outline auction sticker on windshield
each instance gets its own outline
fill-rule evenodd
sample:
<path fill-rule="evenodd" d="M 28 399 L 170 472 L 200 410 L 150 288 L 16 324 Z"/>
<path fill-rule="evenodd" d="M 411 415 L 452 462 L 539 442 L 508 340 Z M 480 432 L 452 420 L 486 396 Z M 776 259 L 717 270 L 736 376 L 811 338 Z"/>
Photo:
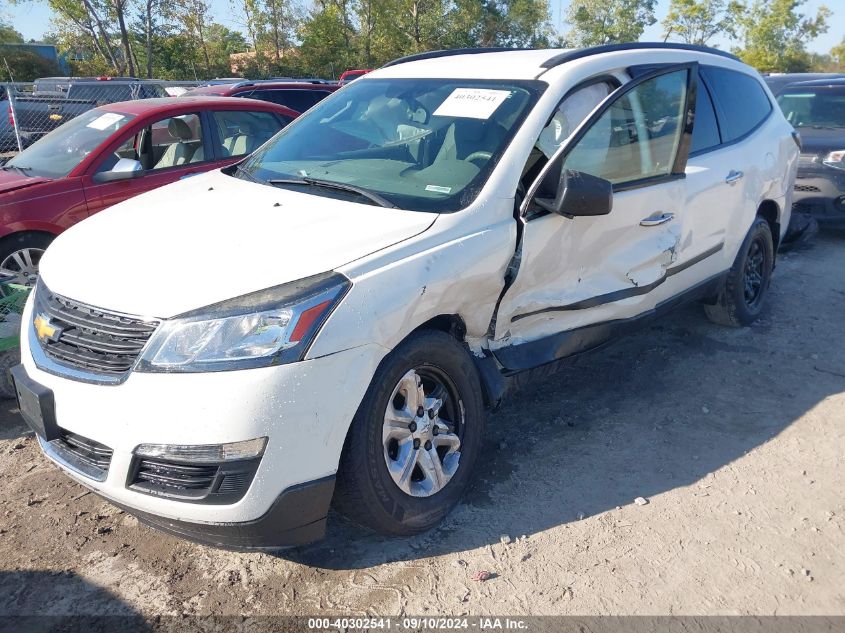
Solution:
<path fill-rule="evenodd" d="M 509 90 L 480 89 L 472 88 L 457 88 L 445 99 L 433 114 L 435 116 L 488 119 L 510 94 Z"/>
<path fill-rule="evenodd" d="M 99 130 L 103 130 L 117 123 L 123 119 L 124 115 L 116 113 L 105 113 L 95 119 L 87 124 L 87 127 Z"/>

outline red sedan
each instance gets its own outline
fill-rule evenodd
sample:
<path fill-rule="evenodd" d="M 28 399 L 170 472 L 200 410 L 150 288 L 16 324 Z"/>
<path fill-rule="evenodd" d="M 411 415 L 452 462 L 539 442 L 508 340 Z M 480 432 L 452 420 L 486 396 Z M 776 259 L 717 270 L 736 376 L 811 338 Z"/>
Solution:
<path fill-rule="evenodd" d="M 286 107 L 262 101 L 219 97 L 183 97 L 132 101 L 110 104 L 85 112 L 44 137 L 0 167 L 0 276 L 11 277 L 15 283 L 32 285 L 36 279 L 41 255 L 56 235 L 90 215 L 131 197 L 191 175 L 232 164 L 261 145 L 296 117 L 298 113 Z"/>

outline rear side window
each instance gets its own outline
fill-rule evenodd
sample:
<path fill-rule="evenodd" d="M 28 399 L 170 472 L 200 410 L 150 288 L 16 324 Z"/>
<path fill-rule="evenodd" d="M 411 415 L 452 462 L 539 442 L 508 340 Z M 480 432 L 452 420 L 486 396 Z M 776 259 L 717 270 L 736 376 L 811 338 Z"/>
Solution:
<path fill-rule="evenodd" d="M 288 107 L 296 111 L 301 113 L 307 110 L 327 96 L 330 92 L 319 90 L 308 90 L 286 89 L 269 90 L 258 90 L 254 91 L 248 95 L 243 94 L 238 96 L 248 96 L 251 98 L 267 101 Z"/>
<path fill-rule="evenodd" d="M 747 134 L 753 130 L 769 116 L 773 108 L 759 81 L 752 76 L 722 68 L 710 67 L 703 67 L 701 71 L 714 93 L 714 97 L 719 105 L 719 120 L 723 143 L 731 142 Z"/>
<path fill-rule="evenodd" d="M 139 91 L 136 84 L 134 87 L 127 84 L 111 84 L 104 81 L 102 82 L 82 82 L 71 85 L 68 94 L 68 99 L 76 99 L 92 101 L 98 104 L 105 104 L 136 99 Z"/>
<path fill-rule="evenodd" d="M 234 111 L 215 111 L 212 116 L 217 128 L 224 156 L 242 156 L 250 153 L 259 147 L 273 136 L 282 127 L 274 115 L 268 112 Z"/>
<path fill-rule="evenodd" d="M 703 83 L 699 81 L 697 93 L 694 125 L 690 153 L 700 152 L 717 147 L 720 143 L 720 135 L 713 103 L 706 87 Z"/>

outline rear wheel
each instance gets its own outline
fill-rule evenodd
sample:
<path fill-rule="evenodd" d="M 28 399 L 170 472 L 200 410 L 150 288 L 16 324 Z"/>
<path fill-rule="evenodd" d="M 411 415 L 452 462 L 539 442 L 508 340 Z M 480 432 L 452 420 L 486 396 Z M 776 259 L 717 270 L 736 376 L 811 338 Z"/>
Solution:
<path fill-rule="evenodd" d="M 759 317 L 763 309 L 768 292 L 774 264 L 774 250 L 771 230 L 767 220 L 757 217 L 745 239 L 721 289 L 715 304 L 705 306 L 706 314 L 711 321 L 719 324 L 737 327 L 749 325 Z"/>
<path fill-rule="evenodd" d="M 41 233 L 18 233 L 6 237 L 0 240 L 0 275 L 5 281 L 30 287 L 34 286 L 37 280 L 41 258 L 46 249 L 53 240 L 53 236 Z"/>
<path fill-rule="evenodd" d="M 484 410 L 480 384 L 472 360 L 462 345 L 449 335 L 436 331 L 424 331 L 412 336 L 388 355 L 380 365 L 352 423 L 341 459 L 334 502 L 336 508 L 353 521 L 386 535 L 411 535 L 434 527 L 457 502 L 469 482 L 483 436 Z"/>

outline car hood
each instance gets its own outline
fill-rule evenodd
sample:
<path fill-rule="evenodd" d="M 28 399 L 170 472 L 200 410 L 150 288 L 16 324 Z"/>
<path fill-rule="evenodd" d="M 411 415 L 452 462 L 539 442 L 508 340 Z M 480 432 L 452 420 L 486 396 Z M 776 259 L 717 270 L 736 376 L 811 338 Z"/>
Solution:
<path fill-rule="evenodd" d="M 807 154 L 814 154 L 827 153 L 834 150 L 845 150 L 845 129 L 799 127 L 797 129 L 800 135 L 802 144 L 802 153 Z"/>
<path fill-rule="evenodd" d="M 58 237 L 44 255 L 40 265 L 41 279 L 52 291 L 87 304 L 129 314 L 166 318 L 231 298 L 331 270 L 427 230 L 437 215 L 378 207 L 282 189 L 233 178 L 216 171 L 196 176 L 130 199 L 82 222 Z"/>
<path fill-rule="evenodd" d="M 40 184 L 50 180 L 42 177 L 28 176 L 23 173 L 13 169 L 0 170 L 0 194 L 6 193 Z"/>

